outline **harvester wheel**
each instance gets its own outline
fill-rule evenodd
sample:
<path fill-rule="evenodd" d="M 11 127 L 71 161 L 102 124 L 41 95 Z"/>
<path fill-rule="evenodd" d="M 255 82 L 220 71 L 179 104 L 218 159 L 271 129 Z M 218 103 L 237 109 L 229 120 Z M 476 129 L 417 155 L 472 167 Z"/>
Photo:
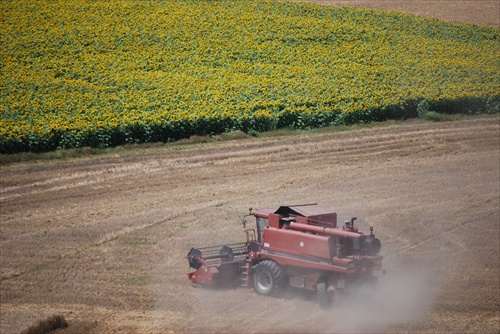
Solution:
<path fill-rule="evenodd" d="M 272 261 L 268 260 L 264 260 L 256 265 L 254 268 L 254 289 L 258 294 L 265 295 L 269 295 L 277 290 L 280 286 L 282 282 L 283 278 L 283 272 L 280 266 L 276 263 Z"/>
<path fill-rule="evenodd" d="M 322 282 L 316 284 L 317 299 L 319 306 L 323 309 L 327 309 L 331 307 L 332 303 L 332 296 L 327 290 L 326 283 Z"/>

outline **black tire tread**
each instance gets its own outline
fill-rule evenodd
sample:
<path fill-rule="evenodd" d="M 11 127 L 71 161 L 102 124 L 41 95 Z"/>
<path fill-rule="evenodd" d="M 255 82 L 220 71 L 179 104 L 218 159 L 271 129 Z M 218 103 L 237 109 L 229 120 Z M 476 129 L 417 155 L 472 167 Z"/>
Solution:
<path fill-rule="evenodd" d="M 322 309 L 326 309 L 330 308 L 332 303 L 332 299 L 327 290 L 326 285 L 324 282 L 320 282 L 316 284 L 317 300 L 319 304 L 319 305 Z"/>
<path fill-rule="evenodd" d="M 268 271 L 271 275 L 273 279 L 273 285 L 269 294 L 273 294 L 279 291 L 283 284 L 284 278 L 284 274 L 282 269 L 276 262 L 269 260 L 265 260 L 258 263 L 254 268 L 254 273 L 258 273 L 259 271 L 264 270 Z M 254 288 L 257 293 L 259 292 L 254 283 Z"/>

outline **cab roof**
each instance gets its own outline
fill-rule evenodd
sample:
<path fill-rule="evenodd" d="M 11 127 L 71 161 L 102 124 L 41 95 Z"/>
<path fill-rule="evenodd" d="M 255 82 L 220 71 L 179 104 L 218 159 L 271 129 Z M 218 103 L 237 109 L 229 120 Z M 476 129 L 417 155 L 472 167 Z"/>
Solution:
<path fill-rule="evenodd" d="M 330 210 L 328 210 L 314 203 L 315 204 L 304 204 L 294 205 L 280 206 L 274 213 L 284 216 L 297 215 L 295 216 L 311 217 L 334 213 Z"/>
<path fill-rule="evenodd" d="M 333 212 L 324 208 L 320 206 L 315 203 L 311 204 L 306 204 L 286 205 L 280 206 L 277 210 L 273 209 L 262 209 L 255 211 L 254 215 L 261 216 L 267 216 L 272 213 L 278 214 L 281 216 L 291 216 L 291 215 L 307 217 L 313 217 L 321 215 L 331 214 L 335 212 Z"/>

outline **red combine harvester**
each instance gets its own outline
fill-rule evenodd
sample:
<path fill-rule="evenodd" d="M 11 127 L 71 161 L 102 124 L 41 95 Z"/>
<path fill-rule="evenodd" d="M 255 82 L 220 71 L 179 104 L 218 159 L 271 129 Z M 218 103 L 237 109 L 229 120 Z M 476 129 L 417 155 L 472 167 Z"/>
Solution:
<path fill-rule="evenodd" d="M 267 209 L 252 211 L 242 219 L 245 228 L 247 223 L 246 218 L 253 215 L 256 219 L 256 229 L 246 229 L 246 242 L 225 245 L 191 249 L 187 255 L 189 266 L 195 270 L 187 274 L 192 283 L 203 285 L 236 284 L 246 287 L 252 285 L 258 294 L 269 295 L 287 285 L 316 292 L 318 301 L 321 307 L 329 307 L 335 293 L 358 283 L 375 283 L 377 279 L 373 272 L 382 270 L 381 242 L 373 233 L 373 227 L 370 227 L 370 234 L 361 233 L 354 225 L 355 217 L 345 222 L 341 229 L 337 227 L 337 214 L 324 209 L 316 204 L 303 205 L 281 206 L 277 210 Z"/>

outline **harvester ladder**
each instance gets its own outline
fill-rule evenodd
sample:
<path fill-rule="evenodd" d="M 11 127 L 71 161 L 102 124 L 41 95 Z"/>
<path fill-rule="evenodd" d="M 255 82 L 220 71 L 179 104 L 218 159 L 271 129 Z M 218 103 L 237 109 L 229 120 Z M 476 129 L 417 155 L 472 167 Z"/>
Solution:
<path fill-rule="evenodd" d="M 250 272 L 251 264 L 251 259 L 245 259 L 245 261 L 242 261 L 240 266 L 241 276 L 241 286 L 244 287 L 248 287 L 249 283 Z"/>

